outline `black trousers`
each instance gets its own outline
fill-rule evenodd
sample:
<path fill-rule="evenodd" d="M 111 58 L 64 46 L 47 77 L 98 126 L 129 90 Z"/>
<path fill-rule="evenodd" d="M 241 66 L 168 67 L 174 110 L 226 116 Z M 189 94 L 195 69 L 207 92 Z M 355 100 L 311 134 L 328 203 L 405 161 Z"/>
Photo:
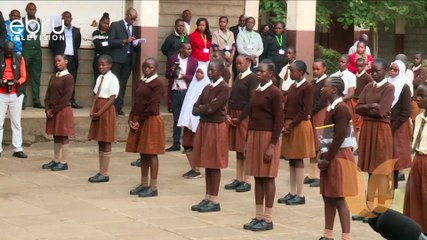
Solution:
<path fill-rule="evenodd" d="M 119 81 L 120 87 L 118 96 L 115 101 L 114 104 L 117 112 L 118 111 L 122 110 L 124 103 L 124 99 L 128 80 L 133 68 L 132 58 L 132 54 L 127 54 L 126 62 L 122 63 L 113 62 L 111 69 L 114 75 L 115 74 Z"/>
<path fill-rule="evenodd" d="M 75 89 L 77 77 L 78 67 L 78 58 L 74 56 L 68 55 L 66 55 L 67 59 L 68 59 L 68 63 L 67 68 L 71 75 L 73 76 L 74 80 L 74 86 L 71 101 L 74 102 L 75 100 Z"/>

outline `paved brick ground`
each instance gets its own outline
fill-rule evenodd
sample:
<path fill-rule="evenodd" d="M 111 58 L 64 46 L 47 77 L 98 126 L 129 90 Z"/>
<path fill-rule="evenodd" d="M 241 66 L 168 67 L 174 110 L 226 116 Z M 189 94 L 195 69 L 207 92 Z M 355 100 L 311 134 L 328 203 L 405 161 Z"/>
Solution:
<path fill-rule="evenodd" d="M 204 192 L 204 178 L 189 180 L 179 176 L 188 169 L 185 155 L 175 152 L 160 156 L 159 198 L 143 199 L 128 195 L 129 190 L 138 184 L 140 177 L 139 169 L 128 164 L 138 156 L 122 152 L 124 148 L 123 143 L 115 145 L 111 167 L 111 182 L 101 184 L 89 184 L 86 179 L 97 172 L 97 148 L 95 143 L 90 143 L 72 143 L 72 154 L 69 171 L 53 172 L 41 169 L 41 165 L 52 158 L 51 143 L 40 143 L 25 148 L 30 158 L 26 160 L 11 158 L 11 153 L 8 146 L 0 159 L 0 240 L 14 239 L 101 239 L 105 240 L 114 239 L 217 239 L 279 239 L 318 240 L 323 230 L 323 204 L 318 188 L 314 189 L 306 188 L 307 205 L 292 207 L 275 204 L 273 215 L 275 230 L 259 233 L 242 230 L 242 225 L 250 220 L 254 213 L 253 191 L 246 193 L 237 193 L 220 189 L 220 195 L 222 211 L 218 213 L 198 213 L 190 211 L 190 206 L 200 201 Z M 352 223 L 353 239 L 382 239 L 368 225 L 360 223 Z M 288 170 L 286 162 L 281 162 L 276 198 L 288 192 Z M 230 167 L 223 172 L 221 186 L 233 179 L 235 167 L 234 155 L 230 154 Z M 340 224 L 336 218 L 335 239 L 340 239 Z"/>

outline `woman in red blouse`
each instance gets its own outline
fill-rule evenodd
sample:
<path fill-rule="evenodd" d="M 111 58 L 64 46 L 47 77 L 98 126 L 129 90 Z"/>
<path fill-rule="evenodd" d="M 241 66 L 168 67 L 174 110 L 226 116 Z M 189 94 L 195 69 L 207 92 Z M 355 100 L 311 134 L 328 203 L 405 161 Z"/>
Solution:
<path fill-rule="evenodd" d="M 357 44 L 357 51 L 349 55 L 349 63 L 348 70 L 354 74 L 356 74 L 358 72 L 356 66 L 356 60 L 360 58 L 364 59 L 366 63 L 366 69 L 365 69 L 370 75 L 371 70 L 372 62 L 373 64 L 373 59 L 371 55 L 366 53 L 366 42 L 362 41 L 359 41 Z"/>
<path fill-rule="evenodd" d="M 199 65 L 202 61 L 202 63 L 207 64 L 208 61 L 209 63 L 210 57 L 210 51 L 212 36 L 209 28 L 209 24 L 207 19 L 205 18 L 199 18 L 196 23 L 197 25 L 197 29 L 192 33 L 189 36 L 190 43 L 192 48 L 192 52 L 191 57 L 192 57 L 199 61 Z"/>

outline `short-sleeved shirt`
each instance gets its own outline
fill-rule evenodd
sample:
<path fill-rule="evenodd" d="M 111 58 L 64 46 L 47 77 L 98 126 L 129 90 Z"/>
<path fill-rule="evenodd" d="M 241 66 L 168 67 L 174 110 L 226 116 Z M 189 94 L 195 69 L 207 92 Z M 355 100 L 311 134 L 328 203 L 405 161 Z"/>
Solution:
<path fill-rule="evenodd" d="M 110 71 L 103 75 L 99 75 L 96 81 L 95 88 L 94 86 L 93 92 L 96 94 L 98 91 L 99 86 L 103 77 L 104 77 L 104 81 L 102 83 L 100 91 L 98 97 L 101 98 L 110 98 L 110 96 L 115 95 L 115 98 L 119 97 L 118 96 L 120 86 L 119 83 L 118 78 Z"/>
<path fill-rule="evenodd" d="M 355 89 L 356 85 L 356 76 L 347 69 L 343 71 L 344 72 L 338 71 L 331 75 L 331 77 L 334 76 L 340 77 L 343 79 L 345 86 L 343 93 L 344 95 L 348 93 L 348 89 L 354 87 Z"/>

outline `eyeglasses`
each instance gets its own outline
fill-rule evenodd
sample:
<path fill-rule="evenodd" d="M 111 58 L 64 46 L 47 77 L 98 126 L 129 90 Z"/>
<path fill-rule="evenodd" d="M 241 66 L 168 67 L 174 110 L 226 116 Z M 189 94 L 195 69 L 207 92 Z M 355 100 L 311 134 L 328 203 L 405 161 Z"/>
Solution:
<path fill-rule="evenodd" d="M 391 67 L 390 72 L 398 72 L 400 70 L 398 69 L 392 68 Z"/>

